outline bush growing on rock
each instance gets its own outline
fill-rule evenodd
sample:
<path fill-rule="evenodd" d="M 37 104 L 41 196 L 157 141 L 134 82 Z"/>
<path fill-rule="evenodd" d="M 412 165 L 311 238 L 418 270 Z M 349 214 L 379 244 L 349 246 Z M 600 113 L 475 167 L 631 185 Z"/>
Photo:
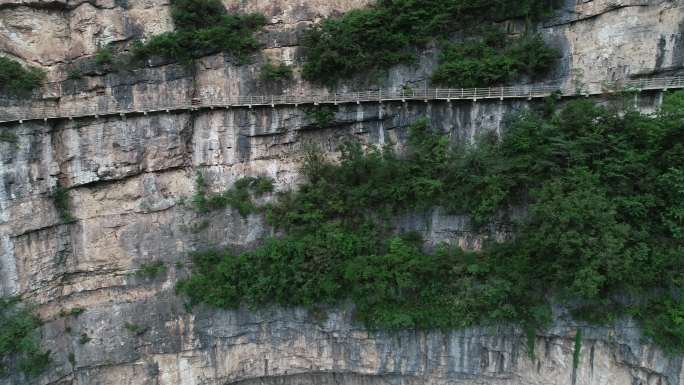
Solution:
<path fill-rule="evenodd" d="M 113 62 L 114 56 L 111 48 L 106 46 L 104 47 L 100 47 L 96 53 L 95 57 L 95 61 L 98 66 L 104 66 L 109 65 Z"/>
<path fill-rule="evenodd" d="M 572 102 L 557 112 L 550 109 L 523 112 L 511 122 L 502 138 L 485 134 L 476 145 L 452 146 L 447 136 L 431 129 L 425 120 L 411 126 L 407 151 L 399 155 L 390 148 L 365 150 L 355 141 L 343 146 L 339 163 L 331 163 L 315 151 L 307 156 L 303 169 L 308 179 L 298 190 L 280 194 L 278 202 L 264 208 L 271 224 L 287 233 L 251 251 L 240 253 L 214 251 L 195 254 L 192 276 L 178 284 L 178 290 L 194 301 L 221 307 L 235 307 L 243 303 L 255 306 L 273 304 L 313 306 L 353 299 L 360 319 L 373 328 L 448 328 L 516 321 L 527 329 L 544 326 L 550 317 L 548 299 L 562 302 L 579 316 L 601 314 L 605 317 L 586 317 L 601 322 L 629 312 L 641 320 L 647 335 L 673 352 L 684 350 L 684 331 L 680 297 L 684 275 L 684 142 L 681 131 L 684 91 L 668 96 L 657 116 L 650 116 L 633 111 L 599 106 L 585 100 Z M 436 206 L 473 217 L 474 230 L 485 231 L 492 222 L 513 230 L 517 236 L 502 243 L 487 242 L 481 252 L 466 252 L 445 245 L 427 254 L 416 236 L 397 236 L 391 222 L 398 215 L 428 210 Z M 513 208 L 527 208 L 525 217 L 513 220 L 508 213 Z"/>
<path fill-rule="evenodd" d="M 549 14 L 560 2 L 553 0 L 478 0 L 383 0 L 366 9 L 350 11 L 340 18 L 327 20 L 309 30 L 304 39 L 303 44 L 307 50 L 303 74 L 306 79 L 330 85 L 340 80 L 354 75 L 382 71 L 398 64 L 409 64 L 417 61 L 416 49 L 430 42 L 449 39 L 454 32 L 461 32 L 467 35 L 477 35 L 479 25 L 487 25 L 507 19 L 518 18 L 536 20 Z M 496 59 L 501 54 L 487 52 L 486 60 Z M 535 45 L 528 45 L 526 49 L 540 49 Z"/>
<path fill-rule="evenodd" d="M 40 349 L 38 329 L 42 323 L 39 318 L 17 298 L 6 298 L 0 298 L 0 377 L 8 374 L 11 369 L 19 371 L 31 376 L 39 374 L 50 364 L 49 351 L 45 352 Z"/>
<path fill-rule="evenodd" d="M 518 79 L 522 76 L 533 78 L 538 78 L 547 73 L 555 62 L 558 55 L 557 51 L 546 46 L 539 35 L 526 35 L 522 37 L 511 39 L 507 39 L 503 33 L 496 31 L 485 34 L 483 38 L 458 44 L 447 44 L 443 50 L 440 63 L 432 78 L 433 83 L 453 87 L 480 87 L 484 85 L 502 85 Z"/>
<path fill-rule="evenodd" d="M 287 80 L 292 77 L 292 71 L 291 67 L 283 63 L 276 65 L 269 61 L 262 67 L 260 76 L 261 80 L 266 81 L 276 81 Z"/>
<path fill-rule="evenodd" d="M 133 55 L 139 59 L 151 56 L 159 56 L 187 63 L 194 58 L 219 52 L 227 52 L 231 54 L 239 61 L 244 62 L 248 54 L 258 48 L 259 44 L 253 34 L 267 22 L 262 14 L 228 14 L 221 2 L 217 0 L 174 0 L 171 4 L 175 30 L 152 37 L 147 43 L 134 45 Z"/>
<path fill-rule="evenodd" d="M 208 194 L 203 176 L 199 173 L 196 179 L 196 188 L 197 192 L 193 198 L 195 209 L 201 213 L 206 213 L 210 211 L 227 207 L 231 207 L 235 209 L 244 217 L 259 210 L 253 201 L 252 196 L 257 198 L 274 191 L 273 179 L 261 176 L 257 177 L 244 177 L 237 180 L 232 188 L 224 192 L 215 194 Z"/>
<path fill-rule="evenodd" d="M 144 263 L 142 264 L 136 273 L 137 276 L 149 279 L 152 279 L 166 272 L 166 267 L 162 261 L 154 261 L 156 262 Z"/>
<path fill-rule="evenodd" d="M 24 67 L 17 61 L 4 57 L 0 57 L 0 92 L 13 96 L 17 96 L 22 97 L 29 96 L 32 91 L 39 87 L 45 78 L 45 71 L 34 67 Z"/>
<path fill-rule="evenodd" d="M 69 200 L 69 189 L 59 186 L 57 186 L 51 195 L 52 200 L 55 207 L 57 211 L 64 223 L 70 223 L 76 220 L 71 213 L 71 208 Z"/>
<path fill-rule="evenodd" d="M 14 132 L 7 130 L 3 130 L 1 131 L 0 132 L 0 142 L 3 142 L 14 143 L 18 142 L 18 137 Z"/>

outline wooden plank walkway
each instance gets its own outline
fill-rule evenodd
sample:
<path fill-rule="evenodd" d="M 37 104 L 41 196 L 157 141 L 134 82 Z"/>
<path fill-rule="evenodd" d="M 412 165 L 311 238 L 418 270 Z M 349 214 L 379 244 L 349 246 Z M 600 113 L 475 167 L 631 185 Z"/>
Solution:
<path fill-rule="evenodd" d="M 320 95 L 292 95 L 246 96 L 176 100 L 166 104 L 143 104 L 122 106 L 116 103 L 111 103 L 111 96 L 99 96 L 85 106 L 74 109 L 59 107 L 33 107 L 11 106 L 18 109 L 26 110 L 26 116 L 16 117 L 0 112 L 0 123 L 22 123 L 26 121 L 60 119 L 97 118 L 105 116 L 181 111 L 192 111 L 202 109 L 229 108 L 243 108 L 312 105 L 328 105 L 418 101 L 450 101 L 467 100 L 473 101 L 497 99 L 530 99 L 547 97 L 556 92 L 566 97 L 603 94 L 620 90 L 631 90 L 639 92 L 650 90 L 663 90 L 684 88 L 684 76 L 647 78 L 616 83 L 606 83 L 599 89 L 580 92 L 576 90 L 563 90 L 553 86 L 526 86 L 479 88 L 441 89 L 410 89 L 339 93 Z"/>

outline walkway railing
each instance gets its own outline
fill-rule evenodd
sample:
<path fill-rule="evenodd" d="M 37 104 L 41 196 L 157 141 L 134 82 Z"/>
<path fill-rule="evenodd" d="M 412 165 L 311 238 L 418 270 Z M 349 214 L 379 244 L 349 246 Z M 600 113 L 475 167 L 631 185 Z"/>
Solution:
<path fill-rule="evenodd" d="M 175 100 L 165 103 L 152 104 L 146 103 L 134 103 L 122 105 L 111 96 L 100 96 L 88 99 L 88 104 L 72 108 L 60 106 L 11 106 L 21 111 L 21 117 L 14 116 L 0 111 L 0 123 L 17 122 L 39 120 L 106 116 L 111 115 L 125 115 L 133 113 L 147 113 L 165 111 L 189 110 L 221 108 L 250 108 L 259 106 L 310 105 L 328 104 L 332 105 L 354 103 L 405 101 L 457 100 L 514 99 L 529 99 L 546 97 L 557 91 L 564 96 L 600 94 L 620 90 L 661 90 L 684 88 L 684 75 L 674 77 L 650 78 L 603 84 L 593 89 L 577 90 L 562 89 L 552 86 L 526 86 L 479 88 L 441 89 L 399 89 L 325 94 L 293 95 L 208 97 L 203 98 Z"/>

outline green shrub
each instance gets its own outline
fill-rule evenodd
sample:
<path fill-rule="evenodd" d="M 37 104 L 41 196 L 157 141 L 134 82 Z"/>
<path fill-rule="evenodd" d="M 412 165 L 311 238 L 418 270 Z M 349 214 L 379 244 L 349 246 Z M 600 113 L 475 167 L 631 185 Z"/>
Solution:
<path fill-rule="evenodd" d="M 336 109 L 330 106 L 319 106 L 310 108 L 305 111 L 305 116 L 306 120 L 312 123 L 315 127 L 320 129 L 329 127 L 334 121 L 336 113 Z"/>
<path fill-rule="evenodd" d="M 67 70 L 67 78 L 71 80 L 78 79 L 82 77 L 83 75 L 82 71 L 77 67 L 72 67 Z"/>
<path fill-rule="evenodd" d="M 147 328 L 140 325 L 134 323 L 130 323 L 126 322 L 124 326 L 129 332 L 137 336 L 144 334 L 146 332 Z"/>
<path fill-rule="evenodd" d="M 261 69 L 260 77 L 262 81 L 275 81 L 288 80 L 292 78 L 292 71 L 291 67 L 283 63 L 276 65 L 272 64 L 269 60 Z"/>
<path fill-rule="evenodd" d="M 339 19 L 329 19 L 309 30 L 305 36 L 303 44 L 307 50 L 303 74 L 306 79 L 332 85 L 340 79 L 348 78 L 356 74 L 369 73 L 385 70 L 395 65 L 413 63 L 416 59 L 416 48 L 430 41 L 446 39 L 455 32 L 477 30 L 476 27 L 511 18 L 525 18 L 529 20 L 536 20 L 549 14 L 552 9 L 559 5 L 559 1 L 549 0 L 525 0 L 521 1 L 503 0 L 420 0 L 383 0 L 366 9 L 352 10 Z"/>
<path fill-rule="evenodd" d="M 86 309 L 79 307 L 75 307 L 69 310 L 63 309 L 61 309 L 59 315 L 62 317 L 77 317 L 86 311 L 84 310 Z"/>
<path fill-rule="evenodd" d="M 18 138 L 16 134 L 13 132 L 7 130 L 4 130 L 0 131 L 0 142 L 3 142 L 14 143 L 18 142 Z"/>
<path fill-rule="evenodd" d="M 196 181 L 197 191 L 193 199 L 193 202 L 196 210 L 201 213 L 206 213 L 212 210 L 221 209 L 227 207 L 231 207 L 237 210 L 244 217 L 259 210 L 253 201 L 251 196 L 260 197 L 268 193 L 273 192 L 274 188 L 272 179 L 265 177 L 245 177 L 237 180 L 232 188 L 222 193 L 211 194 L 207 194 L 204 180 L 202 175 L 198 174 Z"/>
<path fill-rule="evenodd" d="M 206 28 L 209 26 L 219 24 L 223 21 L 222 17 L 226 14 L 226 10 L 220 0 L 174 0 L 170 3 L 172 4 L 171 13 L 175 28 L 178 30 L 197 30 Z"/>
<path fill-rule="evenodd" d="M 113 50 L 109 47 L 104 46 L 99 48 L 96 53 L 95 58 L 96 64 L 99 66 L 104 66 L 112 64 L 114 57 Z"/>
<path fill-rule="evenodd" d="M 573 368 L 576 369 L 579 367 L 580 360 L 581 356 L 582 340 L 582 330 L 578 329 L 575 336 L 575 339 L 573 351 Z"/>
<path fill-rule="evenodd" d="M 175 27 L 174 31 L 154 36 L 145 44 L 139 43 L 134 45 L 132 51 L 135 58 L 141 59 L 153 56 L 159 56 L 187 63 L 194 58 L 218 52 L 228 52 L 235 56 L 239 61 L 244 62 L 248 54 L 257 49 L 259 45 L 254 35 L 266 22 L 264 16 L 259 14 L 248 14 L 244 15 L 228 14 L 220 1 L 216 0 L 174 0 L 170 3 Z"/>
<path fill-rule="evenodd" d="M 330 162 L 318 151 L 308 151 L 302 168 L 307 180 L 295 191 L 280 193 L 276 202 L 263 208 L 270 223 L 285 236 L 266 240 L 262 246 L 242 253 L 214 251 L 194 255 L 192 276 L 178 283 L 178 290 L 193 302 L 231 308 L 244 303 L 255 307 L 273 304 L 315 306 L 351 299 L 356 305 L 357 317 L 372 328 L 450 328 L 515 321 L 529 331 L 547 325 L 551 318 L 548 298 L 561 302 L 572 311 L 595 308 L 608 315 L 601 319 L 612 320 L 628 309 L 642 322 L 646 335 L 673 353 L 684 349 L 681 285 L 684 280 L 684 177 L 681 123 L 684 118 L 684 91 L 668 95 L 656 116 L 594 104 L 587 100 L 572 101 L 555 113 L 545 105 L 537 111 L 526 111 L 509 121 L 503 136 L 483 135 L 476 143 L 453 146 L 445 134 L 433 130 L 425 120 L 410 126 L 406 150 L 399 155 L 390 147 L 365 150 L 357 141 L 342 145 L 339 162 Z M 489 233 L 493 227 L 513 230 L 515 237 L 501 243 L 485 242 L 480 252 L 467 252 L 445 246 L 426 254 L 417 234 L 397 234 L 392 223 L 397 216 L 429 210 L 437 206 L 456 214 L 467 214 L 473 219 L 470 230 Z M 509 211 L 513 208 L 526 208 L 526 215 L 514 220 Z"/>
<path fill-rule="evenodd" d="M 59 186 L 53 191 L 52 196 L 53 204 L 54 204 L 60 216 L 64 223 L 69 223 L 75 221 L 75 219 L 72 215 L 70 211 L 69 194 L 69 190 L 60 186 Z"/>
<path fill-rule="evenodd" d="M 0 57 L 0 92 L 13 96 L 23 97 L 30 96 L 31 92 L 39 87 L 45 79 L 45 72 L 40 69 L 32 67 L 24 67 L 18 62 L 5 57 Z"/>
<path fill-rule="evenodd" d="M 522 76 L 538 78 L 547 73 L 552 67 L 559 55 L 557 51 L 546 46 L 541 37 L 537 35 L 528 35 L 508 40 L 502 32 L 488 32 L 483 39 L 457 44 L 449 44 L 443 50 L 440 64 L 432 78 L 433 83 L 453 87 L 478 87 L 503 84 L 516 80 Z"/>
<path fill-rule="evenodd" d="M 28 308 L 22 304 L 18 298 L 0 298 L 0 376 L 4 376 L 12 370 L 16 370 L 32 376 L 39 374 L 50 364 L 49 351 L 44 352 L 40 349 L 38 329 L 41 325 L 40 319 Z"/>
<path fill-rule="evenodd" d="M 261 197 L 266 194 L 274 192 L 274 182 L 272 178 L 261 176 L 256 177 L 252 177 L 247 179 L 249 182 L 246 187 L 250 189 L 254 193 L 256 197 Z M 243 177 L 243 184 L 245 180 Z"/>
<path fill-rule="evenodd" d="M 639 313 L 638 318 L 642 320 L 644 327 L 644 334 L 669 353 L 674 354 L 680 354 L 684 353 L 684 302 L 681 297 L 676 299 L 668 298 L 664 298 L 659 301 L 656 301 Z"/>
<path fill-rule="evenodd" d="M 145 263 L 141 264 L 140 268 L 136 272 L 136 276 L 143 277 L 143 278 L 152 279 L 166 272 L 166 267 L 162 261 L 154 261 L 156 262 Z"/>

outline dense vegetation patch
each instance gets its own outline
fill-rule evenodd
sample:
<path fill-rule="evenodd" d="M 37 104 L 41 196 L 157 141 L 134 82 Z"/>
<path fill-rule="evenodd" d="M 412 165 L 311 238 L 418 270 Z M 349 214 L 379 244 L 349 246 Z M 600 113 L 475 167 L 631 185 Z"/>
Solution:
<path fill-rule="evenodd" d="M 143 334 L 147 331 L 147 327 L 138 324 L 126 322 L 124 326 L 129 332 L 136 336 L 139 336 Z"/>
<path fill-rule="evenodd" d="M 0 93 L 15 96 L 28 96 L 35 89 L 39 87 L 45 78 L 45 74 L 43 70 L 33 67 L 24 67 L 17 61 L 4 57 L 0 57 Z"/>
<path fill-rule="evenodd" d="M 43 371 L 49 364 L 49 352 L 43 352 L 39 346 L 38 328 L 41 324 L 40 319 L 36 316 L 16 298 L 0 298 L 0 376 L 6 375 L 13 371 L 18 371 L 30 375 L 36 375 Z"/>
<path fill-rule="evenodd" d="M 445 45 L 441 58 L 441 63 L 433 75 L 432 79 L 433 83 L 453 87 L 480 87 L 484 85 L 504 84 L 515 80 L 523 76 L 534 79 L 548 73 L 559 55 L 557 51 L 546 46 L 544 42 L 540 36 L 531 34 L 516 38 L 506 38 L 505 34 L 497 30 L 484 32 L 480 38 L 462 43 Z"/>
<path fill-rule="evenodd" d="M 385 70 L 395 65 L 411 63 L 416 60 L 415 47 L 436 40 L 446 40 L 455 32 L 459 31 L 468 35 L 470 31 L 479 31 L 479 26 L 513 18 L 523 18 L 535 20 L 549 14 L 559 2 L 555 0 L 395 0 L 379 0 L 376 4 L 366 9 L 354 10 L 337 19 L 329 19 L 308 31 L 302 44 L 307 48 L 306 62 L 303 69 L 303 75 L 306 79 L 328 84 L 332 84 L 341 79 L 348 78 L 356 74 Z M 495 53 L 484 51 L 500 61 L 499 56 L 511 53 L 500 50 Z M 535 50 L 539 46 L 528 46 Z"/>
<path fill-rule="evenodd" d="M 316 106 L 305 109 L 305 117 L 308 122 L 313 126 L 317 128 L 322 129 L 328 127 L 335 121 L 335 116 L 338 108 L 326 105 L 325 105 L 323 106 Z"/>
<path fill-rule="evenodd" d="M 111 64 L 114 59 L 114 55 L 112 51 L 111 47 L 100 47 L 96 53 L 95 58 L 96 64 L 99 66 L 103 66 Z"/>
<path fill-rule="evenodd" d="M 268 81 L 277 81 L 288 80 L 292 78 L 292 68 L 286 64 L 282 63 L 278 64 L 274 64 L 269 61 L 262 67 L 260 75 L 261 80 Z"/>
<path fill-rule="evenodd" d="M 159 56 L 186 62 L 198 57 L 223 51 L 231 53 L 240 61 L 244 61 L 249 53 L 257 49 L 259 45 L 253 34 L 267 22 L 262 14 L 228 14 L 220 0 L 175 0 L 171 2 L 172 16 L 175 27 L 174 31 L 154 36 L 146 44 L 137 44 L 133 50 L 134 56 L 141 58 L 152 56 Z"/>
<path fill-rule="evenodd" d="M 203 176 L 199 173 L 196 180 L 196 188 L 197 192 L 193 198 L 193 203 L 196 210 L 201 213 L 205 213 L 217 209 L 228 207 L 234 207 L 244 217 L 259 210 L 253 201 L 252 197 L 258 198 L 268 193 L 273 191 L 274 187 L 271 179 L 264 177 L 247 177 L 241 178 L 235 182 L 233 188 L 221 193 L 209 194 L 206 190 L 206 184 Z"/>
<path fill-rule="evenodd" d="M 1 130 L 0 133 L 0 142 L 3 142 L 14 143 L 18 142 L 18 136 L 13 132 L 9 130 Z"/>
<path fill-rule="evenodd" d="M 647 116 L 633 110 L 598 106 L 587 100 L 573 101 L 556 113 L 550 108 L 524 112 L 510 122 L 502 138 L 487 134 L 474 145 L 453 146 L 448 137 L 431 129 L 425 120 L 411 127 L 407 150 L 400 155 L 391 148 L 365 150 L 353 141 L 343 147 L 340 163 L 327 162 L 320 152 L 309 152 L 303 168 L 307 181 L 299 190 L 281 193 L 276 204 L 262 208 L 271 223 L 287 235 L 267 240 L 263 246 L 244 253 L 214 251 L 195 254 L 192 277 L 178 284 L 178 290 L 194 301 L 221 307 L 260 306 L 271 304 L 300 305 L 332 304 L 351 298 L 357 306 L 357 316 L 372 328 L 450 328 L 501 322 L 518 322 L 529 329 L 545 325 L 550 318 L 549 299 L 563 303 L 579 317 L 602 323 L 626 312 L 641 320 L 647 335 L 672 352 L 684 350 L 684 303 L 681 297 L 684 267 L 684 91 L 668 96 L 656 116 Z M 397 215 L 428 210 L 436 206 L 472 216 L 474 229 L 507 229 L 515 236 L 502 243 L 487 242 L 481 252 L 466 252 L 444 245 L 429 253 L 424 250 L 422 240 L 415 234 L 395 234 L 390 223 Z M 512 218 L 513 208 L 525 208 L 525 216 Z"/>
<path fill-rule="evenodd" d="M 51 196 L 53 203 L 59 214 L 64 223 L 69 223 L 75 221 L 75 219 L 71 213 L 71 206 L 69 200 L 69 189 L 65 188 L 61 186 L 57 186 L 52 193 Z"/>
<path fill-rule="evenodd" d="M 166 267 L 162 261 L 154 261 L 156 262 L 143 263 L 140 267 L 136 272 L 136 276 L 143 277 L 143 278 L 152 279 L 166 272 Z"/>

